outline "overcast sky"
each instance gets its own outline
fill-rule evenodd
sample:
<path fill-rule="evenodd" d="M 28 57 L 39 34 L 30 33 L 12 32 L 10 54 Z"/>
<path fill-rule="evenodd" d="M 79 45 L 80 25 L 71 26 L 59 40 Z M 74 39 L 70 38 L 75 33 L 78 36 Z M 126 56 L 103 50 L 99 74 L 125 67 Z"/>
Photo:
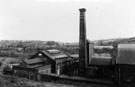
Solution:
<path fill-rule="evenodd" d="M 65 42 L 78 42 L 79 40 L 79 8 L 85 8 L 87 9 L 86 14 L 86 18 L 87 38 L 90 40 L 109 39 L 113 38 L 134 37 L 135 35 L 135 1 L 133 0 L 0 0 L 0 40 L 42 40 L 46 41 L 49 40 Z"/>

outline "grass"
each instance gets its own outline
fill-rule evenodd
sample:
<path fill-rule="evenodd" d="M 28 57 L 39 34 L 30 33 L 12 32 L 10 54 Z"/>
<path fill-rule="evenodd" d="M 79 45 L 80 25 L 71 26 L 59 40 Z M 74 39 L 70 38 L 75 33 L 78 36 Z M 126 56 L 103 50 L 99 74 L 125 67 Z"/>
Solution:
<path fill-rule="evenodd" d="M 19 78 L 14 76 L 4 75 L 0 75 L 0 87 L 114 87 L 112 86 L 105 86 L 97 84 L 88 84 L 84 83 L 74 82 L 74 83 L 70 81 L 65 82 L 61 81 L 51 82 L 42 82 L 29 80 L 25 78 Z"/>

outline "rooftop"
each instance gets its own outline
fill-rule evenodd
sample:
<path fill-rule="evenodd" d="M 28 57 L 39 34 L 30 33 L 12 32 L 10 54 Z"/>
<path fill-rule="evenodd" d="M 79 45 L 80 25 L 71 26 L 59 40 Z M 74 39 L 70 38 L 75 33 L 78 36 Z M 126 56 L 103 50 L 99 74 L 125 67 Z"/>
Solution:
<path fill-rule="evenodd" d="M 105 49 L 103 48 L 109 49 L 113 49 L 113 46 L 94 46 L 94 48 L 99 49 Z"/>
<path fill-rule="evenodd" d="M 56 59 L 69 57 L 67 55 L 59 50 L 55 49 L 53 49 L 51 50 L 43 51 L 43 53 L 47 54 L 49 57 L 55 60 Z"/>
<path fill-rule="evenodd" d="M 52 49 L 50 50 L 46 50 L 50 53 L 53 54 L 60 53 L 60 51 L 56 49 Z"/>
<path fill-rule="evenodd" d="M 39 58 L 35 58 L 33 59 L 29 59 L 23 60 L 28 64 L 40 63 L 44 61 L 43 59 Z"/>

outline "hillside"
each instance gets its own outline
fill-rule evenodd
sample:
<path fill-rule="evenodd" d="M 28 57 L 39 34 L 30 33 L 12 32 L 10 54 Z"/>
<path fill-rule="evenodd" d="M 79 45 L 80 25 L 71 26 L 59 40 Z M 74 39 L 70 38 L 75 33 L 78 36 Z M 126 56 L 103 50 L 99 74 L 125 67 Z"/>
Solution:
<path fill-rule="evenodd" d="M 78 46 L 78 43 L 77 42 L 73 43 L 69 43 L 65 42 L 66 43 L 62 42 L 50 41 L 46 41 L 32 40 L 25 41 L 23 40 L 1 40 L 0 43 L 0 47 L 3 48 L 10 48 L 8 49 L 13 48 L 17 48 L 32 49 L 42 49 L 51 48 L 55 47 L 53 48 L 58 47 L 74 46 Z"/>
<path fill-rule="evenodd" d="M 6 57 L 21 58 L 27 58 L 34 54 L 38 51 L 41 50 L 56 49 L 60 50 L 64 52 L 66 52 L 72 54 L 78 53 L 78 45 L 70 43 L 66 43 L 51 41 L 29 41 L 13 40 L 1 40 L 0 43 L 0 57 Z"/>
<path fill-rule="evenodd" d="M 64 42 L 66 43 L 63 42 L 49 41 L 32 40 L 28 41 L 16 40 L 1 40 L 0 43 L 0 47 L 3 48 L 19 48 L 34 49 L 42 49 L 59 47 L 67 47 L 65 46 L 72 47 L 78 47 L 79 43 L 77 42 L 68 43 Z M 98 40 L 92 41 L 94 44 L 100 44 L 107 45 L 111 45 L 115 43 L 119 44 L 126 43 L 135 43 L 135 37 L 130 37 L 132 38 L 120 38 L 108 39 Z M 90 41 L 92 40 L 88 40 Z"/>
<path fill-rule="evenodd" d="M 103 45 L 107 45 L 120 44 L 125 44 L 129 43 L 127 44 L 135 43 L 135 37 L 130 37 L 132 38 L 120 38 L 110 39 L 98 40 L 94 41 L 93 40 L 94 44 Z"/>

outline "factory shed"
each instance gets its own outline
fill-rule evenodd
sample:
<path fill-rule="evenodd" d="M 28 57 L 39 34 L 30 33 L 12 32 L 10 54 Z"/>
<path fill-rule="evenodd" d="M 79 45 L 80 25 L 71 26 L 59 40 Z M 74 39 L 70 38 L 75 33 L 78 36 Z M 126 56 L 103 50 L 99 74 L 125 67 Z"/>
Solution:
<path fill-rule="evenodd" d="M 40 51 L 38 52 L 34 55 L 31 57 L 21 61 L 20 66 L 23 67 L 28 68 L 32 68 L 37 69 L 39 73 L 45 74 L 49 74 L 55 71 L 53 69 L 54 65 L 54 61 L 48 56 L 48 53 L 47 55 L 45 54 L 41 51 Z"/>
<path fill-rule="evenodd" d="M 70 63 L 71 65 L 70 60 L 71 62 L 72 58 L 68 56 L 68 55 L 63 52 L 59 50 L 53 49 L 49 50 L 46 51 L 50 54 L 48 55 L 51 55 L 51 57 L 55 62 L 55 66 L 54 64 L 55 68 L 55 73 L 58 75 L 65 74 L 66 72 L 66 68 Z"/>
<path fill-rule="evenodd" d="M 35 54 L 31 56 L 31 57 L 24 60 L 22 60 L 22 62 L 20 64 L 21 67 L 32 68 L 36 69 L 43 74 L 44 73 L 54 73 L 58 75 L 65 74 L 66 72 L 66 70 L 67 66 L 68 66 L 75 62 L 74 59 L 78 59 L 78 55 L 74 55 L 76 54 L 70 56 L 59 50 L 55 49 L 51 49 L 49 50 L 45 50 L 39 51 Z"/>
<path fill-rule="evenodd" d="M 116 63 L 119 64 L 124 64 L 131 65 L 135 65 L 135 44 L 119 44 L 118 47 L 118 57 L 116 59 Z"/>
<path fill-rule="evenodd" d="M 111 62 L 112 58 L 110 54 L 95 54 L 92 58 L 90 62 L 91 65 L 111 65 Z"/>
<path fill-rule="evenodd" d="M 114 49 L 113 46 L 94 46 L 94 44 L 90 43 L 88 45 L 88 65 L 111 65 L 113 60 L 113 58 L 110 52 L 111 52 L 112 49 Z"/>

